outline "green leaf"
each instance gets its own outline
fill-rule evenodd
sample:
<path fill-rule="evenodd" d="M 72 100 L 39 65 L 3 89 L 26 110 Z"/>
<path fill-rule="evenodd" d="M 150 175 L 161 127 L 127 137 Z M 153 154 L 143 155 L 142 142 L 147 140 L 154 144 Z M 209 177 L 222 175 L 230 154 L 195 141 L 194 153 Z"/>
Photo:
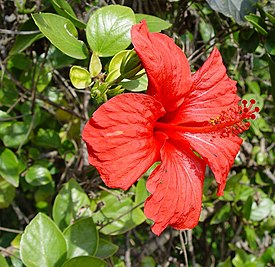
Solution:
<path fill-rule="evenodd" d="M 0 266 L 3 267 L 9 267 L 9 266 L 6 261 L 4 257 L 0 254 Z"/>
<path fill-rule="evenodd" d="M 146 218 L 144 214 L 139 207 L 135 207 L 131 199 L 122 195 L 116 196 L 119 191 L 112 191 L 112 194 L 106 192 L 102 192 L 100 198 L 96 201 L 103 204 L 103 206 L 98 212 L 94 213 L 93 218 L 95 223 L 104 225 L 100 229 L 101 232 L 106 235 L 118 235 L 126 232 L 144 222 Z"/>
<path fill-rule="evenodd" d="M 269 32 L 266 40 L 264 44 L 264 46 L 267 52 L 272 55 L 275 55 L 275 30 L 273 30 Z"/>
<path fill-rule="evenodd" d="M 58 14 L 64 17 L 69 19 L 75 26 L 81 29 L 84 29 L 86 26 L 86 24 L 77 19 L 77 18 L 72 8 L 68 2 L 64 0 L 50 0 L 54 8 Z"/>
<path fill-rule="evenodd" d="M 224 1 L 216 0 L 206 0 L 212 9 L 223 14 L 225 16 L 234 18 L 237 23 L 240 24 L 244 24 L 245 20 L 244 18 L 247 14 L 256 12 L 255 11 L 255 6 L 258 1 L 256 0 L 222 0 Z"/>
<path fill-rule="evenodd" d="M 143 178 L 141 178 L 138 182 L 136 186 L 135 197 L 135 205 L 141 204 L 142 203 L 149 197 L 149 193 L 146 188 L 146 180 Z"/>
<path fill-rule="evenodd" d="M 143 76 L 135 80 L 129 80 L 125 79 L 121 82 L 119 84 L 123 86 L 126 90 L 133 92 L 139 92 L 146 91 L 148 86 L 148 79 L 146 75 L 143 75 Z"/>
<path fill-rule="evenodd" d="M 79 256 L 93 256 L 97 249 L 99 239 L 97 230 L 92 218 L 85 218 L 77 221 L 71 225 L 67 227 L 64 231 L 64 235 L 67 245 L 67 258 L 73 258 Z"/>
<path fill-rule="evenodd" d="M 243 207 L 243 212 L 244 218 L 246 218 L 248 220 L 250 218 L 252 205 L 253 201 L 253 200 L 252 196 L 249 196 L 246 201 Z"/>
<path fill-rule="evenodd" d="M 88 22 L 86 30 L 87 40 L 90 47 L 99 56 L 104 57 L 113 56 L 118 52 L 126 48 L 130 45 L 131 41 L 130 32 L 131 27 L 135 24 L 135 16 L 132 10 L 128 7 L 116 5 L 111 5 L 99 9 L 93 13 Z"/>
<path fill-rule="evenodd" d="M 56 267 L 60 266 L 65 261 L 66 257 L 66 242 L 62 234 L 58 228 L 55 224 L 50 218 L 40 212 L 30 223 L 26 228 L 22 236 L 20 244 L 21 257 L 24 264 L 28 267 L 47 266 L 52 267 Z"/>
<path fill-rule="evenodd" d="M 272 200 L 268 198 L 264 198 L 258 205 L 254 202 L 253 201 L 252 208 L 250 218 L 251 220 L 256 221 L 260 221 L 266 218 L 270 215 L 273 208 L 274 204 Z"/>
<path fill-rule="evenodd" d="M 100 238 L 99 241 L 98 250 L 97 248 L 96 255 L 94 256 L 101 258 L 106 258 L 110 257 L 117 252 L 117 251 L 119 247 L 116 245 L 102 238 Z"/>
<path fill-rule="evenodd" d="M 146 23 L 148 27 L 150 32 L 159 32 L 166 29 L 170 28 L 172 25 L 172 24 L 166 21 L 154 16 L 145 14 L 135 14 L 136 20 L 137 23 L 143 20 L 146 20 Z"/>
<path fill-rule="evenodd" d="M 252 14 L 245 16 L 245 18 L 249 23 L 250 21 L 250 24 L 254 26 L 257 31 L 261 34 L 265 36 L 269 35 L 268 34 L 264 20 L 260 17 L 256 15 Z"/>
<path fill-rule="evenodd" d="M 58 149 L 61 145 L 61 140 L 58 134 L 58 133 L 51 129 L 46 129 L 40 128 L 38 131 L 37 135 L 34 139 L 34 143 L 38 146 L 46 148 L 51 148 Z"/>
<path fill-rule="evenodd" d="M 89 71 L 92 77 L 95 77 L 99 75 L 102 69 L 102 65 L 100 59 L 96 53 L 93 53 L 91 57 L 90 63 L 89 66 Z"/>
<path fill-rule="evenodd" d="M 108 264 L 104 261 L 98 258 L 89 256 L 79 256 L 81 257 L 76 257 L 69 260 L 65 262 L 62 266 L 63 267 L 77 267 L 75 266 L 82 267 L 93 267 L 91 266 L 98 267 L 106 267 L 107 265 Z"/>
<path fill-rule="evenodd" d="M 7 208 L 12 202 L 15 196 L 15 187 L 13 186 L 5 180 L 0 177 L 0 209 L 3 208 Z M 0 263 L 0 265 L 1 267 L 2 265 Z M 1 263 L 1 259 L 0 262 Z"/>
<path fill-rule="evenodd" d="M 69 20 L 61 16 L 55 14 L 47 13 L 41 13 L 37 14 L 33 14 L 32 16 L 36 24 L 39 28 L 42 33 L 50 40 L 50 42 L 64 53 L 74 58 L 79 59 L 85 59 L 88 55 L 88 51 L 86 45 L 81 41 L 77 39 L 78 34 L 76 29 L 73 23 Z"/>
<path fill-rule="evenodd" d="M 8 126 L 6 130 L 6 134 L 3 138 L 3 142 L 6 147 L 9 147 L 16 148 L 28 142 L 28 133 L 30 125 L 31 124 L 20 121 L 14 121 L 16 122 L 12 122 L 9 127 Z"/>
<path fill-rule="evenodd" d="M 38 186 L 45 185 L 51 182 L 52 181 L 52 177 L 49 171 L 49 170 L 42 166 L 38 165 L 33 165 L 27 170 L 25 178 L 27 182 L 28 183 L 34 186 Z"/>
<path fill-rule="evenodd" d="M 18 160 L 15 154 L 10 150 L 6 148 L 4 150 L 0 150 L 0 175 L 8 182 L 12 185 L 16 187 L 17 187 L 19 183 L 20 165 Z"/>
<path fill-rule="evenodd" d="M 85 69 L 79 66 L 72 66 L 69 74 L 71 82 L 75 88 L 79 89 L 83 89 L 88 87 L 89 86 L 90 86 L 92 80 L 91 79 L 91 74 Z"/>
<path fill-rule="evenodd" d="M 70 179 L 67 183 L 63 185 L 62 189 L 61 189 L 56 198 L 53 207 L 53 218 L 54 220 L 61 230 L 65 229 L 73 221 L 84 215 L 90 215 L 90 211 L 89 207 L 90 205 L 90 201 L 87 195 L 80 186 L 74 179 Z M 81 211 L 83 214 L 81 216 Z"/>
<path fill-rule="evenodd" d="M 42 38 L 43 38 L 43 34 L 38 32 L 38 33 L 23 35 L 17 35 L 14 43 L 12 48 L 9 53 L 10 55 L 14 55 L 15 54 L 20 53 L 30 46 L 36 41 Z M 39 29 L 37 27 L 31 18 L 24 23 L 20 29 L 20 31 L 24 32 L 30 31 L 34 31 Z"/>

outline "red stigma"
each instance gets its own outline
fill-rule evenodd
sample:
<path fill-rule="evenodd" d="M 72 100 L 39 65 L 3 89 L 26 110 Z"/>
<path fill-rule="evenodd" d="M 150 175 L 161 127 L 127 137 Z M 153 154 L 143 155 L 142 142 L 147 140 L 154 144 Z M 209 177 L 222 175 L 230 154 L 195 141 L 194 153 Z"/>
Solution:
<path fill-rule="evenodd" d="M 250 101 L 250 105 L 248 106 L 247 107 L 248 101 L 246 100 L 242 100 L 242 103 L 243 107 L 241 107 L 241 114 L 242 119 L 252 119 L 252 120 L 256 119 L 256 114 L 254 113 L 258 113 L 260 109 L 258 108 L 260 107 L 254 107 L 255 103 L 256 105 L 256 101 L 255 99 L 251 99 Z"/>

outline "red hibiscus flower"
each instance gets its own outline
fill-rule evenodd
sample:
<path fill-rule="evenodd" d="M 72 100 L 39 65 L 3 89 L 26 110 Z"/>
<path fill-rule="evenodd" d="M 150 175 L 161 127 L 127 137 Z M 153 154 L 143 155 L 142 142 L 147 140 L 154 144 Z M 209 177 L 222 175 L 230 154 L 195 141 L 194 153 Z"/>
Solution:
<path fill-rule="evenodd" d="M 90 164 L 96 167 L 106 185 L 113 188 L 127 189 L 140 178 L 143 173 L 155 162 L 161 162 L 149 177 L 147 183 L 147 188 L 151 195 L 146 201 L 144 210 L 146 216 L 154 221 L 152 231 L 158 235 L 169 225 L 177 229 L 190 229 L 197 225 L 201 211 L 203 182 L 206 164 L 213 170 L 218 186 L 218 195 L 222 195 L 225 185 L 227 176 L 241 145 L 242 141 L 237 135 L 248 129 L 249 125 L 246 119 L 255 118 L 255 112 L 259 111 L 257 107 L 253 109 L 254 99 L 248 107 L 247 102 L 243 100 L 243 106 L 238 106 L 239 98 L 236 94 L 236 83 L 227 76 L 219 51 L 215 48 L 205 63 L 195 74 L 191 74 L 188 62 L 182 50 L 174 44 L 172 39 L 160 33 L 149 33 L 145 21 L 133 26 L 131 32 L 133 45 L 146 71 L 149 82 L 147 94 L 127 93 L 114 97 L 100 107 L 86 125 L 83 131 L 83 138 L 87 145 Z"/>

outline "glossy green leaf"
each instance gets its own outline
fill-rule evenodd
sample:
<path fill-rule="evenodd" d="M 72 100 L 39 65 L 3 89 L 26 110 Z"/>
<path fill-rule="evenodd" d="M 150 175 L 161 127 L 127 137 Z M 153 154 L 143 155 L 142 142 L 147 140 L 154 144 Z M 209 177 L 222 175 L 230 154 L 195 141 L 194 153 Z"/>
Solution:
<path fill-rule="evenodd" d="M 72 258 L 80 256 L 93 256 L 96 252 L 99 240 L 98 232 L 92 218 L 91 217 L 78 220 L 74 223 L 67 227 L 64 231 L 64 235 L 67 245 L 67 258 Z"/>
<path fill-rule="evenodd" d="M 0 150 L 0 175 L 8 182 L 12 185 L 16 187 L 17 187 L 19 183 L 20 165 L 18 160 L 16 156 L 12 151 L 7 148 L 3 149 L 5 150 Z"/>
<path fill-rule="evenodd" d="M 131 41 L 130 32 L 131 27 L 135 24 L 135 16 L 133 12 L 130 8 L 123 6 L 115 5 L 111 5 L 99 9 L 93 13 L 88 22 L 86 30 L 87 40 L 91 49 L 96 52 L 98 56 L 103 57 L 113 56 L 118 52 L 126 48 L 130 45 Z"/>
<path fill-rule="evenodd" d="M 26 172 L 25 178 L 27 182 L 28 183 L 34 186 L 38 186 L 45 185 L 51 182 L 52 181 L 52 177 L 48 169 L 42 166 L 38 165 L 34 165 L 30 167 Z"/>
<path fill-rule="evenodd" d="M 95 77 L 99 75 L 102 69 L 102 65 L 100 59 L 96 53 L 93 53 L 91 57 L 90 63 L 89 66 L 89 71 L 92 77 Z"/>
<path fill-rule="evenodd" d="M 72 66 L 69 74 L 71 82 L 75 88 L 79 89 L 83 89 L 88 87 L 91 83 L 91 74 L 85 69 L 79 66 Z"/>
<path fill-rule="evenodd" d="M 135 206 L 131 199 L 129 197 L 121 196 L 117 197 L 118 191 L 112 191 L 112 194 L 106 192 L 102 192 L 100 197 L 97 201 L 97 203 L 102 203 L 103 207 L 93 215 L 94 222 L 97 224 L 104 224 L 99 229 L 103 234 L 108 235 L 118 235 L 126 232 L 144 222 L 146 218 L 144 214 L 140 208 Z"/>
<path fill-rule="evenodd" d="M 59 267 L 65 261 L 66 257 L 66 242 L 62 234 L 58 228 L 55 224 L 50 218 L 40 212 L 30 223 L 25 229 L 24 233 L 21 238 L 20 247 L 21 257 L 24 264 L 28 267 L 46 266 L 53 267 Z"/>
<path fill-rule="evenodd" d="M 2 255 L 1 253 L 0 256 L 0 266 L 3 267 L 9 267 L 9 265 L 7 263 L 5 259 Z"/>
<path fill-rule="evenodd" d="M 15 196 L 15 187 L 9 183 L 5 180 L 0 177 L 0 209 L 3 208 L 7 208 L 12 202 Z M 1 263 L 0 266 L 2 266 Z"/>
<path fill-rule="evenodd" d="M 90 201 L 87 195 L 80 186 L 74 179 L 70 179 L 66 184 L 64 184 L 62 188 L 58 194 L 54 202 L 53 209 L 53 218 L 54 220 L 61 230 L 65 229 L 69 225 L 75 220 L 84 216 L 90 215 Z"/>
<path fill-rule="evenodd" d="M 216 0 L 207 0 L 207 2 L 213 10 L 214 10 L 221 13 L 226 16 L 234 18 L 236 22 L 240 24 L 244 24 L 245 21 L 244 16 L 255 12 L 255 6 L 257 2 L 257 0 L 222 0 L 224 1 Z"/>
<path fill-rule="evenodd" d="M 124 57 L 130 51 L 128 50 L 123 50 L 119 52 L 115 54 L 115 55 L 111 60 L 108 67 L 108 72 L 109 72 L 106 78 L 106 81 L 109 82 L 113 81 L 118 78 L 121 74 L 120 69 L 121 64 Z"/>
<path fill-rule="evenodd" d="M 110 257 L 117 252 L 117 251 L 119 247 L 116 245 L 102 238 L 100 238 L 99 241 L 98 249 L 97 250 L 95 256 L 101 258 L 106 258 Z"/>
<path fill-rule="evenodd" d="M 12 122 L 9 127 L 8 126 L 6 130 L 6 134 L 3 138 L 3 142 L 6 147 L 17 148 L 22 145 L 28 142 L 28 140 L 29 136 L 28 136 L 30 124 L 20 121 L 14 121 L 16 122 Z"/>
<path fill-rule="evenodd" d="M 154 16 L 145 14 L 135 14 L 136 20 L 137 23 L 145 19 L 150 32 L 159 32 L 166 29 L 170 28 L 172 25 L 172 24 L 166 21 Z"/>
<path fill-rule="evenodd" d="M 84 29 L 86 26 L 86 24 L 79 20 L 77 18 L 72 8 L 69 3 L 65 0 L 50 0 L 54 8 L 58 14 L 69 19 L 75 26 L 81 29 Z"/>
<path fill-rule="evenodd" d="M 61 16 L 55 14 L 47 13 L 40 13 L 38 14 L 33 14 L 32 16 L 36 24 L 39 28 L 42 33 L 50 40 L 52 44 L 62 51 L 64 53 L 74 58 L 79 59 L 85 59 L 88 55 L 88 51 L 86 45 L 81 41 L 77 39 L 78 34 L 76 29 L 73 23 L 69 20 Z"/>
<path fill-rule="evenodd" d="M 251 216 L 250 214 L 250 219 L 254 221 L 260 221 L 268 217 L 274 209 L 274 205 L 275 205 L 272 200 L 268 198 L 264 198 L 258 205 L 254 202 L 252 205 Z"/>
<path fill-rule="evenodd" d="M 24 35 L 17 35 L 14 43 L 11 50 L 10 51 L 10 55 L 14 55 L 15 54 L 20 53 L 29 47 L 36 41 L 42 38 L 43 38 L 43 34 L 39 32 L 38 28 L 37 27 L 31 18 L 24 23 L 20 29 L 20 31 L 26 31 L 24 32 L 33 31 L 38 31 L 37 33 L 30 34 Z"/>
<path fill-rule="evenodd" d="M 258 32 L 263 35 L 266 36 L 268 35 L 268 33 L 266 29 L 266 26 L 264 20 L 260 17 L 256 15 L 252 14 L 245 16 L 245 19 L 253 25 Z"/>
<path fill-rule="evenodd" d="M 76 257 L 69 260 L 65 262 L 62 266 L 63 267 L 100 267 L 106 267 L 107 265 L 108 264 L 104 261 L 98 258 L 89 256 L 79 256 L 81 257 Z"/>

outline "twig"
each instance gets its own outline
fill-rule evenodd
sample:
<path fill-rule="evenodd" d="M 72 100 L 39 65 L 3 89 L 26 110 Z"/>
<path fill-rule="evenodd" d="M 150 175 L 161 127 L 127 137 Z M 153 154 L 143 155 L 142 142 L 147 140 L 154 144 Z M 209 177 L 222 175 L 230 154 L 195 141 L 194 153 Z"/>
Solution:
<path fill-rule="evenodd" d="M 23 231 L 9 228 L 4 227 L 0 227 L 0 231 L 3 231 L 13 233 L 21 234 Z"/>
<path fill-rule="evenodd" d="M 16 31 L 5 29 L 0 29 L 0 33 L 14 35 L 29 35 L 33 34 L 42 33 L 38 30 L 30 31 Z"/>
<path fill-rule="evenodd" d="M 125 247 L 126 245 L 125 254 L 125 263 L 126 267 L 131 267 L 131 255 L 130 240 L 129 242 L 130 238 L 130 235 L 131 231 L 128 231 L 126 234 Z"/>
<path fill-rule="evenodd" d="M 187 233 L 188 246 L 190 255 L 191 255 L 191 259 L 192 265 L 194 267 L 197 265 L 195 257 L 193 244 L 192 239 L 192 229 L 190 230 L 188 230 Z"/>
<path fill-rule="evenodd" d="M 188 264 L 188 260 L 186 248 L 182 233 L 184 232 L 184 234 L 186 233 L 182 230 L 179 231 L 179 235 L 181 246 L 181 247 L 184 257 L 185 263 L 185 267 L 186 267 L 190 266 Z"/>

